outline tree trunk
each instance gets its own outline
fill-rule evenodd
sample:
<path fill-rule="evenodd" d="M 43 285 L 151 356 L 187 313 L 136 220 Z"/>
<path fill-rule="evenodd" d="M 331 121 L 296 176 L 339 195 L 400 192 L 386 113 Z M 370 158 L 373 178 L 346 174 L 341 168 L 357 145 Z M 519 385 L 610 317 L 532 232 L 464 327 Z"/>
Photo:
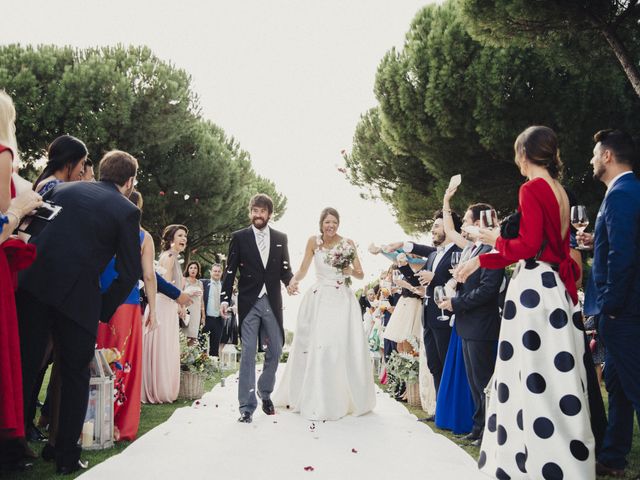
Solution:
<path fill-rule="evenodd" d="M 601 31 L 601 32 L 609 44 L 621 65 L 633 88 L 637 95 L 640 97 L 640 72 L 637 66 L 633 61 L 628 51 L 618 36 L 609 26 L 605 26 Z"/>

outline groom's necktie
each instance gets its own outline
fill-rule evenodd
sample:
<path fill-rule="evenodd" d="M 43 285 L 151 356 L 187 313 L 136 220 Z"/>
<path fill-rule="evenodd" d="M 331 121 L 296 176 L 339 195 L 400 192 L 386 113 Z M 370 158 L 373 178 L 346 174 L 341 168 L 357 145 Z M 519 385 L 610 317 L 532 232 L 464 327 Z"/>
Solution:
<path fill-rule="evenodd" d="M 257 245 L 261 254 L 262 256 L 266 250 L 266 240 L 265 236 L 266 236 L 264 231 L 258 231 L 257 234 Z"/>

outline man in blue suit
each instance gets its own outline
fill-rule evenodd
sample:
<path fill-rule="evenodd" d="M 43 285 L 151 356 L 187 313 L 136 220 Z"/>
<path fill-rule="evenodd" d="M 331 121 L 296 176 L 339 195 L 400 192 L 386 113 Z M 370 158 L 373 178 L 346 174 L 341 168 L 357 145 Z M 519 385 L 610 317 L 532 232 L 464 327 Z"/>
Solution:
<path fill-rule="evenodd" d="M 609 424 L 596 467 L 597 474 L 622 477 L 627 464 L 626 457 L 630 450 L 632 443 L 634 409 L 640 423 L 640 356 L 637 349 L 640 344 L 640 182 L 633 173 L 632 169 L 638 155 L 633 139 L 627 134 L 617 130 L 603 130 L 593 136 L 596 143 L 591 161 L 595 178 L 603 182 L 608 188 L 597 216 L 593 235 L 580 235 L 579 239 L 594 247 L 594 259 L 585 302 L 585 315 L 599 315 L 599 331 L 606 348 L 604 379 L 609 396 Z"/>

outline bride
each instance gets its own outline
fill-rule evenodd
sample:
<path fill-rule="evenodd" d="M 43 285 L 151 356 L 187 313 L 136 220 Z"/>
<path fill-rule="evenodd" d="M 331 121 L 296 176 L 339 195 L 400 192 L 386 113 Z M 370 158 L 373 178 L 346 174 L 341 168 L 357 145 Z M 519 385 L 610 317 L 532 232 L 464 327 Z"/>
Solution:
<path fill-rule="evenodd" d="M 295 287 L 305 276 L 313 259 L 316 270 L 316 282 L 304 295 L 299 311 L 294 339 L 283 378 L 272 398 L 276 405 L 285 406 L 311 420 L 336 420 L 348 414 L 361 415 L 371 411 L 376 403 L 371 362 L 363 328 L 360 308 L 353 292 L 348 286 L 347 277 L 353 276 L 361 280 L 364 276 L 353 241 L 338 235 L 339 215 L 334 208 L 325 208 L 320 215 L 320 236 L 313 236 L 308 240 L 302 265 L 291 281 Z M 350 265 L 342 270 L 333 267 L 329 259 L 338 255 L 341 250 L 349 250 L 355 253 Z"/>

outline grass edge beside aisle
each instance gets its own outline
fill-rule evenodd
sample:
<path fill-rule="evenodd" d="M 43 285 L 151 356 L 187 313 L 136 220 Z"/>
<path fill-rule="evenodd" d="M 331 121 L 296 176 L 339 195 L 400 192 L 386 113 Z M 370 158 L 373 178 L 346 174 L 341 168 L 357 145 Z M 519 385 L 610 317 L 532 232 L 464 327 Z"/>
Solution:
<path fill-rule="evenodd" d="M 167 404 L 142 404 L 140 423 L 137 438 L 141 437 L 152 429 L 168 420 L 175 410 L 192 405 L 193 400 L 178 399 L 175 403 Z M 55 462 L 46 462 L 39 457 L 30 471 L 2 477 L 3 479 L 30 480 L 38 480 L 58 478 L 74 479 L 88 470 L 82 470 L 71 475 L 56 475 L 55 470 Z M 126 449 L 132 442 L 124 441 L 116 443 L 111 449 L 86 451 L 82 451 L 82 459 L 89 462 L 89 469 Z M 217 372 L 213 378 L 205 381 L 205 393 L 210 391 L 219 384 L 221 379 L 233 374 L 234 369 L 222 372 Z M 50 376 L 51 368 L 48 369 L 38 398 L 43 403 Z M 30 442 L 31 447 L 38 455 L 45 444 L 40 442 Z"/>

